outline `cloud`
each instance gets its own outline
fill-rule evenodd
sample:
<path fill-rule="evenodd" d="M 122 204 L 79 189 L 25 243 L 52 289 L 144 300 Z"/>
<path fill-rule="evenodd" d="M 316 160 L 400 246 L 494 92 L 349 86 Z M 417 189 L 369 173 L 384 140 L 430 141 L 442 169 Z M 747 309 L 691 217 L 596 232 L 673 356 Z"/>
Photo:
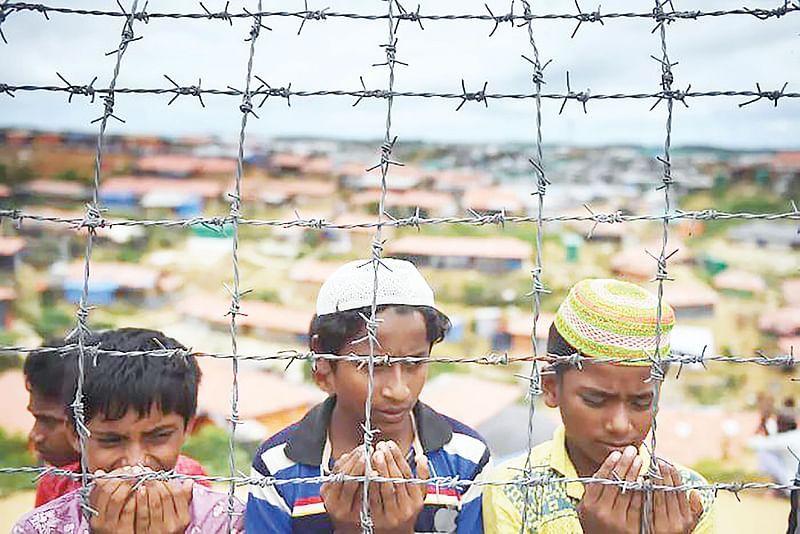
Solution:
<path fill-rule="evenodd" d="M 774 89 L 789 81 L 789 90 L 800 91 L 800 41 L 796 29 L 800 13 L 793 13 L 763 22 L 751 16 L 708 17 L 674 22 L 667 27 L 668 52 L 675 65 L 675 87 L 683 89 L 691 83 L 693 90 L 752 90 L 759 81 L 764 89 Z M 533 56 L 526 28 L 503 23 L 490 39 L 493 21 L 424 21 L 424 31 L 408 20 L 400 23 L 396 57 L 409 65 L 396 65 L 395 90 L 460 93 L 462 78 L 471 92 L 489 82 L 488 92 L 532 93 L 531 66 L 520 55 Z M 360 76 L 369 88 L 387 88 L 387 68 L 371 66 L 386 60 L 381 45 L 387 41 L 388 22 L 334 18 L 307 21 L 298 37 L 299 18 L 273 17 L 264 21 L 273 31 L 263 30 L 257 42 L 252 71 L 274 86 L 292 85 L 292 89 L 360 89 Z M 542 61 L 553 60 L 546 70 L 546 92 L 564 92 L 566 71 L 570 72 L 573 90 L 605 93 L 658 91 L 661 67 L 649 55 L 661 55 L 661 41 L 651 19 L 620 19 L 582 24 L 574 39 L 575 20 L 536 20 L 532 26 Z M 170 87 L 164 73 L 182 85 L 195 85 L 200 77 L 204 88 L 243 87 L 249 49 L 247 20 L 235 20 L 232 27 L 224 21 L 151 19 L 148 24 L 137 22 L 134 31 L 144 39 L 131 44 L 123 61 L 118 83 L 122 87 Z M 122 25 L 120 18 L 51 14 L 49 23 L 38 12 L 13 13 L 2 26 L 10 44 L 0 46 L 0 83 L 60 85 L 56 70 L 76 84 L 85 84 L 98 75 L 97 87 L 108 85 L 115 58 L 104 54 L 117 46 Z M 532 100 L 490 101 L 488 111 L 481 103 L 467 102 L 460 112 L 454 112 L 459 100 L 396 98 L 392 130 L 402 138 L 471 141 L 534 140 L 534 106 Z M 798 146 L 800 99 L 782 99 L 777 109 L 765 101 L 740 110 L 741 97 L 691 100 L 689 111 L 677 104 L 675 122 L 676 142 L 720 144 L 728 146 Z M 560 101 L 545 101 L 543 113 L 545 141 L 590 144 L 617 142 L 662 143 L 664 135 L 665 105 L 648 112 L 653 101 L 589 101 L 586 116 L 577 102 L 570 102 L 559 116 Z M 291 109 L 281 99 L 270 99 L 251 123 L 253 135 L 311 134 L 368 138 L 382 137 L 386 110 L 385 101 L 364 101 L 355 109 L 349 97 L 293 97 Z M 114 130 L 136 133 L 233 135 L 238 129 L 238 98 L 205 95 L 206 110 L 193 97 L 183 96 L 168 107 L 169 96 L 117 95 L 117 110 L 128 122 Z M 69 107 L 64 94 L 17 94 L 16 100 L 0 96 L 0 124 L 83 129 L 103 110 L 99 101 L 92 107 L 77 96 Z M 422 4 L 421 13 L 487 13 L 482 0 L 439 0 Z M 383 13 L 387 3 L 362 0 L 311 2 L 310 9 L 327 7 L 338 12 Z M 653 4 L 647 1 L 611 0 L 603 3 L 602 12 L 650 12 Z M 199 6 L 175 0 L 164 0 L 149 6 L 148 10 L 199 12 Z M 534 12 L 575 13 L 573 1 L 533 3 Z M 264 1 L 263 10 L 303 10 L 302 1 Z M 73 7 L 109 9 L 107 1 L 69 3 Z M 507 13 L 510 3 L 496 1 L 488 2 L 495 15 Z M 730 8 L 729 1 L 705 0 L 702 9 Z M 210 0 L 204 4 L 212 11 L 224 8 L 223 0 Z M 676 10 L 696 7 L 676 0 Z M 243 4 L 255 10 L 255 1 Z"/>

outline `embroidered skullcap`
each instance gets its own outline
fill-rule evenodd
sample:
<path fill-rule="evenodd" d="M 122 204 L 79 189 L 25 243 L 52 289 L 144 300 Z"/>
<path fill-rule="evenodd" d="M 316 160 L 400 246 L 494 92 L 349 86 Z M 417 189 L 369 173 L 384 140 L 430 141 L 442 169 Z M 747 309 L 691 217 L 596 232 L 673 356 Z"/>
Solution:
<path fill-rule="evenodd" d="M 655 357 L 658 298 L 636 284 L 610 279 L 585 279 L 574 285 L 557 311 L 554 323 L 557 330 L 564 340 L 584 356 L 602 358 L 637 359 Z M 661 308 L 661 327 L 658 351 L 661 356 L 670 355 L 670 333 L 676 320 L 672 308 L 662 299 Z M 629 362 L 622 365 L 648 365 L 650 362 Z"/>
<path fill-rule="evenodd" d="M 342 265 L 324 282 L 319 292 L 316 303 L 316 312 L 318 316 L 356 309 L 372 305 L 375 285 L 375 271 L 371 260 L 356 260 Z M 414 265 L 408 261 L 391 258 L 383 258 L 377 266 L 377 305 L 403 305 L 435 307 L 433 291 Z"/>

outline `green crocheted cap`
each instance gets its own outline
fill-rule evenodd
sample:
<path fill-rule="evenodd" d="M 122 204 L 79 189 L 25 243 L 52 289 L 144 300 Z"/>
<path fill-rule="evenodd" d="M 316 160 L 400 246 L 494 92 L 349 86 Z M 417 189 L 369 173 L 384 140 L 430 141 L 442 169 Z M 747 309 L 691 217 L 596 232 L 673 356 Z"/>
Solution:
<path fill-rule="evenodd" d="M 611 358 L 628 360 L 655 357 L 656 349 L 661 356 L 670 355 L 670 333 L 675 323 L 675 317 L 672 309 L 662 298 L 660 338 L 656 344 L 656 329 L 658 309 L 658 298 L 637 285 L 612 279 L 585 279 L 574 285 L 557 311 L 554 323 L 557 330 L 564 340 L 584 356 L 599 358 Z M 621 365 L 648 365 L 650 362 L 622 362 Z"/>

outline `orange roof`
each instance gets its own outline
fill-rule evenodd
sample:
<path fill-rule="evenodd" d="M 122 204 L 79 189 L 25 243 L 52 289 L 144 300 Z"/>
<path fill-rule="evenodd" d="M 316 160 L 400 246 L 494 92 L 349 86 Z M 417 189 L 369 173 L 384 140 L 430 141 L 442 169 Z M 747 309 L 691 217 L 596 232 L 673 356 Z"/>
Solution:
<path fill-rule="evenodd" d="M 0 374 L 0 389 L 3 393 L 3 408 L 0 412 L 0 427 L 11 434 L 27 434 L 33 426 L 34 420 L 27 409 L 29 394 L 25 386 L 25 380 L 23 372 L 17 369 L 11 369 Z"/>
<path fill-rule="evenodd" d="M 294 384 L 275 373 L 263 371 L 240 365 L 238 376 L 239 398 L 238 406 L 240 418 L 253 419 L 261 416 L 294 408 L 313 405 L 325 398 L 325 394 L 315 387 L 305 384 Z M 198 393 L 198 412 L 226 416 L 230 416 L 231 372 L 231 367 L 229 362 L 200 357 L 198 363 L 203 374 Z"/>
<path fill-rule="evenodd" d="M 101 185 L 101 193 L 130 193 L 140 196 L 152 191 L 171 192 L 177 192 L 201 196 L 205 198 L 213 198 L 220 197 L 226 188 L 223 182 L 207 179 L 177 179 L 152 176 L 117 176 L 106 179 Z"/>
<path fill-rule="evenodd" d="M 687 281 L 677 280 L 673 282 L 666 282 L 664 288 L 664 300 L 675 309 L 705 306 L 714 306 L 719 300 L 719 296 L 717 292 L 705 283 L 698 281 Z"/>
<path fill-rule="evenodd" d="M 727 269 L 713 278 L 713 285 L 718 289 L 722 289 L 744 291 L 755 293 L 761 293 L 767 289 L 766 283 L 762 277 L 754 273 L 739 270 Z"/>
<path fill-rule="evenodd" d="M 302 166 L 302 172 L 306 174 L 331 174 L 333 171 L 333 163 L 330 158 L 324 157 L 314 157 L 308 159 Z"/>
<path fill-rule="evenodd" d="M 25 246 L 25 240 L 17 237 L 6 237 L 0 236 L 0 257 L 4 257 L 13 256 L 20 252 Z"/>
<path fill-rule="evenodd" d="M 263 189 L 266 192 L 276 191 L 295 196 L 327 197 L 336 193 L 336 183 L 331 181 L 317 180 L 305 180 L 291 180 L 287 181 L 279 180 L 269 180 L 264 182 Z"/>
<path fill-rule="evenodd" d="M 785 303 L 794 306 L 800 306 L 800 278 L 784 280 L 781 285 L 781 289 Z"/>
<path fill-rule="evenodd" d="M 366 171 L 366 169 L 372 166 L 363 162 L 346 162 L 339 165 L 337 169 L 337 174 L 343 176 L 358 176 L 364 174 Z"/>
<path fill-rule="evenodd" d="M 649 254 L 653 254 L 656 258 L 660 255 L 661 242 L 651 242 L 640 245 L 628 247 L 623 249 L 611 258 L 610 266 L 613 272 L 623 277 L 642 281 L 651 279 L 655 276 L 657 268 L 657 261 Z M 667 248 L 667 256 L 675 249 L 679 250 L 667 260 L 667 267 L 672 264 L 683 263 L 691 259 L 691 252 L 680 240 L 670 239 Z"/>
<path fill-rule="evenodd" d="M 435 410 L 474 428 L 494 417 L 510 405 L 517 401 L 521 395 L 522 390 L 515 384 L 487 380 L 461 373 L 450 373 L 439 375 L 426 384 L 419 398 Z M 491 398 L 491 402 L 486 401 Z"/>
<path fill-rule="evenodd" d="M 235 175 L 237 160 L 233 158 L 198 158 L 197 162 L 198 166 L 198 173 L 207 175 L 222 174 Z"/>
<path fill-rule="evenodd" d="M 781 171 L 796 171 L 800 170 L 800 151 L 795 151 L 793 152 L 779 152 L 773 157 L 772 164 L 775 169 Z"/>
<path fill-rule="evenodd" d="M 747 442 L 758 423 L 758 414 L 754 411 L 742 411 L 734 412 L 718 407 L 672 406 L 663 401 L 659 407 L 658 420 L 659 455 L 684 465 L 692 465 L 703 459 L 720 457 L 720 451 L 727 449 L 732 458 L 740 458 L 747 450 Z"/>
<path fill-rule="evenodd" d="M 397 254 L 431 256 L 449 256 L 524 260 L 530 257 L 533 249 L 529 243 L 515 238 L 507 237 L 454 237 L 432 236 L 408 236 L 389 242 L 388 247 L 389 254 Z"/>
<path fill-rule="evenodd" d="M 161 272 L 153 269 L 132 263 L 114 262 L 100 262 L 92 260 L 90 268 L 90 288 L 92 280 L 101 280 L 114 282 L 126 288 L 147 290 L 155 287 Z M 67 279 L 83 279 L 85 266 L 83 261 L 77 261 L 70 264 L 67 273 Z"/>
<path fill-rule="evenodd" d="M 290 270 L 289 277 L 292 281 L 301 282 L 306 282 L 322 284 L 332 273 L 344 264 L 340 262 L 328 261 L 307 260 L 294 265 Z"/>
<path fill-rule="evenodd" d="M 431 210 L 441 210 L 454 205 L 456 201 L 451 194 L 442 192 L 419 190 L 407 190 L 403 191 L 388 191 L 384 205 L 388 208 L 394 207 L 413 208 L 419 208 Z M 381 190 L 370 189 L 350 196 L 350 203 L 359 206 L 380 202 Z"/>
<path fill-rule="evenodd" d="M 433 176 L 435 184 L 447 184 L 453 186 L 458 186 L 465 189 L 472 187 L 479 186 L 485 183 L 489 179 L 486 175 L 470 172 L 469 170 L 451 169 L 436 172 Z"/>
<path fill-rule="evenodd" d="M 208 174 L 225 173 L 232 173 L 235 168 L 235 160 L 231 158 L 200 158 L 193 156 L 189 156 L 173 154 L 146 156 L 139 159 L 136 165 L 140 172 L 160 174 L 165 173 L 171 174 L 186 175 L 208 173 Z"/>
<path fill-rule="evenodd" d="M 454 205 L 456 201 L 451 194 L 441 192 L 418 190 L 409 190 L 399 193 L 393 192 L 387 195 L 386 202 L 387 207 L 396 207 L 419 208 L 431 210 L 443 210 Z"/>
<path fill-rule="evenodd" d="M 300 180 L 280 179 L 257 179 L 253 180 L 244 180 L 242 184 L 242 195 L 247 201 L 259 200 L 270 197 L 308 197 L 323 198 L 335 195 L 337 186 L 334 181 L 304 179 Z"/>
<path fill-rule="evenodd" d="M 247 327 L 260 328 L 298 335 L 307 335 L 313 315 L 313 311 L 290 308 L 277 304 L 259 301 L 249 301 L 245 298 L 241 301 L 240 312 L 246 314 L 237 317 L 237 324 Z M 178 303 L 177 308 L 181 313 L 191 317 L 212 323 L 224 325 L 230 324 L 230 317 L 225 315 L 230 308 L 230 300 L 225 298 L 206 295 L 196 295 L 188 298 Z"/>
<path fill-rule="evenodd" d="M 515 191 L 500 187 L 484 187 L 466 190 L 462 199 L 462 203 L 465 208 L 481 211 L 498 211 L 505 210 L 508 212 L 517 212 L 521 211 L 523 207 L 522 202 L 519 196 Z"/>
<path fill-rule="evenodd" d="M 89 196 L 89 189 L 81 183 L 58 180 L 42 179 L 37 179 L 29 182 L 24 185 L 25 190 L 34 194 L 55 196 L 74 197 Z"/>
<path fill-rule="evenodd" d="M 16 298 L 16 293 L 13 287 L 7 286 L 0 286 L 0 301 L 7 301 L 12 300 Z"/>
<path fill-rule="evenodd" d="M 533 322 L 533 313 L 529 314 L 520 314 L 509 317 L 505 319 L 502 331 L 512 336 L 531 337 Z M 541 312 L 536 324 L 537 330 L 537 339 L 543 339 L 547 338 L 550 327 L 554 321 L 555 315 L 551 313 Z"/>
<path fill-rule="evenodd" d="M 759 328 L 764 331 L 774 333 L 780 336 L 790 336 L 800 333 L 800 307 L 786 307 L 762 314 L 759 320 Z"/>

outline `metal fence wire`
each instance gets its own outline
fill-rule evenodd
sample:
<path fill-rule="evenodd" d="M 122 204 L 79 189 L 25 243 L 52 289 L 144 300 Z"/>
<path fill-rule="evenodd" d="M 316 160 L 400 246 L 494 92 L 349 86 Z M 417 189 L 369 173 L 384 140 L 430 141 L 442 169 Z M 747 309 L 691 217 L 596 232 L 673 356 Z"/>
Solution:
<path fill-rule="evenodd" d="M 392 362 L 438 362 L 502 366 L 530 361 L 530 375 L 517 375 L 529 383 L 528 452 L 533 446 L 533 423 L 537 397 L 542 394 L 540 362 L 558 362 L 575 366 L 615 363 L 620 360 L 548 355 L 537 343 L 536 325 L 546 287 L 543 281 L 543 240 L 545 223 L 559 221 L 587 221 L 596 225 L 656 220 L 662 224 L 661 248 L 651 255 L 656 265 L 655 282 L 659 305 L 669 284 L 670 224 L 682 220 L 731 220 L 800 221 L 800 209 L 791 201 L 784 212 L 770 213 L 723 212 L 715 210 L 685 211 L 673 208 L 672 144 L 673 106 L 699 98 L 738 97 L 738 108 L 761 102 L 777 106 L 781 100 L 800 98 L 800 93 L 788 91 L 788 83 L 769 90 L 754 82 L 755 89 L 695 91 L 676 88 L 668 42 L 669 24 L 709 18 L 754 17 L 766 23 L 782 17 L 800 18 L 800 2 L 785 0 L 774 8 L 740 8 L 712 11 L 678 11 L 671 0 L 655 0 L 650 11 L 624 12 L 583 11 L 576 0 L 574 13 L 537 13 L 529 0 L 512 1 L 507 13 L 494 13 L 489 6 L 481 13 L 424 14 L 419 6 L 411 12 L 395 0 L 382 0 L 387 10 L 382 14 L 365 14 L 309 8 L 307 1 L 303 11 L 263 11 L 260 0 L 250 9 L 213 11 L 201 2 L 193 12 L 175 13 L 148 11 L 148 3 L 134 0 L 127 8 L 117 1 L 119 9 L 93 10 L 11 1 L 0 2 L 0 38 L 7 42 L 2 26 L 12 24 L 15 13 L 38 12 L 49 21 L 49 13 L 118 19 L 123 23 L 117 48 L 107 54 L 117 57 L 108 87 L 94 87 L 96 78 L 86 85 L 75 85 L 59 74 L 62 85 L 16 85 L 0 82 L 0 94 L 12 99 L 19 92 L 51 92 L 67 94 L 69 103 L 76 95 L 101 100 L 102 114 L 92 122 L 98 124 L 93 193 L 83 218 L 49 217 L 14 209 L 0 210 L 0 219 L 19 225 L 27 221 L 39 221 L 86 230 L 85 263 L 82 294 L 76 312 L 76 324 L 66 347 L 47 349 L 54 357 L 76 349 L 80 352 L 77 391 L 72 407 L 77 424 L 82 459 L 80 474 L 52 467 L 19 466 L 0 469 L 0 474 L 29 473 L 37 477 L 52 475 L 81 479 L 84 513 L 92 514 L 87 497 L 94 479 L 107 477 L 146 480 L 186 479 L 225 483 L 229 486 L 228 518 L 233 519 L 235 488 L 245 485 L 313 484 L 335 480 L 357 480 L 364 483 L 361 523 L 364 534 L 374 531 L 369 508 L 369 493 L 377 482 L 429 484 L 445 487 L 516 484 L 526 493 L 534 487 L 575 482 L 620 486 L 626 491 L 644 491 L 646 513 L 655 491 L 682 491 L 700 489 L 738 493 L 744 490 L 800 490 L 800 479 L 789 485 L 754 482 L 691 484 L 673 487 L 658 485 L 656 405 L 667 364 L 747 364 L 793 368 L 796 364 L 793 349 L 788 354 L 747 356 L 695 355 L 672 351 L 671 355 L 647 357 L 654 396 L 650 445 L 651 461 L 644 481 L 634 482 L 588 477 L 576 478 L 544 477 L 533 472 L 529 456 L 525 473 L 511 481 L 498 481 L 485 477 L 475 481 L 446 477 L 423 479 L 395 479 L 370 476 L 370 454 L 366 454 L 366 476 L 354 477 L 339 474 L 283 480 L 272 478 L 251 479 L 239 470 L 234 459 L 234 438 L 239 419 L 238 368 L 242 360 L 314 361 L 320 359 L 359 362 L 367 367 L 369 377 L 362 445 L 369 451 L 377 433 L 370 418 L 375 364 L 388 364 L 388 358 L 377 355 L 377 303 L 375 293 L 365 326 L 370 346 L 370 355 L 337 355 L 292 351 L 253 355 L 239 354 L 237 339 L 240 304 L 247 291 L 242 289 L 239 267 L 239 226 L 323 229 L 374 228 L 370 254 L 376 289 L 382 263 L 385 228 L 431 225 L 480 225 L 535 224 L 535 257 L 531 280 L 532 314 L 531 355 L 516 357 L 497 353 L 466 357 L 392 357 Z M 89 288 L 92 255 L 97 229 L 123 226 L 178 228 L 199 225 L 222 229 L 224 224 L 232 225 L 232 278 L 229 307 L 231 352 L 226 354 L 161 349 L 147 353 L 168 358 L 188 352 L 198 357 L 230 359 L 232 368 L 229 456 L 230 476 L 189 476 L 168 472 L 117 475 L 88 473 L 84 449 L 88 435 L 84 417 L 83 394 L 84 354 L 106 357 L 135 357 L 146 353 L 104 351 L 88 344 Z M 354 97 L 354 107 L 366 98 L 386 101 L 385 126 L 379 161 L 369 170 L 380 169 L 381 188 L 376 220 L 341 225 L 320 219 L 263 220 L 242 218 L 243 162 L 248 121 L 269 97 L 290 99 L 312 97 Z M 393 158 L 397 138 L 392 129 L 393 105 L 396 98 L 444 99 L 457 102 L 457 110 L 471 101 L 488 107 L 490 100 L 531 100 L 535 108 L 534 151 L 530 158 L 533 195 L 537 196 L 536 216 L 510 216 L 502 212 L 454 217 L 423 217 L 418 214 L 398 220 L 385 211 L 385 203 L 392 167 L 404 165 Z M 182 96 L 196 97 L 204 108 L 203 95 L 218 95 L 238 98 L 241 117 L 234 187 L 227 216 L 158 220 L 107 218 L 99 198 L 107 126 L 111 120 L 123 121 L 114 114 L 116 95 L 166 95 L 170 103 Z M 663 109 L 665 121 L 663 152 L 657 159 L 662 170 L 653 183 L 663 194 L 663 212 L 650 214 L 596 213 L 587 207 L 586 215 L 543 215 L 549 181 L 543 159 L 542 103 L 547 100 L 579 103 L 584 108 L 594 100 L 639 100 L 653 101 L 652 109 Z M 397 33 L 401 23 L 413 23 L 424 29 L 429 21 L 479 20 L 491 38 L 501 27 L 525 28 L 531 49 L 522 55 L 532 78 L 530 93 L 487 93 L 488 82 L 478 91 L 468 91 L 462 80 L 462 92 L 395 91 L 396 65 L 405 65 L 398 57 Z M 379 43 L 386 60 L 374 66 L 386 69 L 386 88 L 368 89 L 361 80 L 361 88 L 304 90 L 290 87 L 272 87 L 252 72 L 258 39 L 271 18 L 297 19 L 299 35 L 307 23 L 322 23 L 339 18 L 386 24 L 386 42 Z M 540 57 L 534 24 L 551 20 L 574 20 L 573 38 L 583 24 L 604 24 L 618 19 L 640 19 L 651 24 L 662 53 L 652 58 L 658 63 L 660 89 L 649 93 L 602 94 L 572 90 L 567 76 L 567 92 L 545 92 L 547 62 Z M 141 25 L 155 19 L 216 20 L 231 23 L 235 18 L 250 21 L 249 44 L 243 89 L 182 86 L 165 75 L 169 84 L 162 87 L 117 87 L 125 53 L 143 36 L 136 34 Z M 0 347 L 0 354 L 11 355 L 43 349 L 17 346 Z M 642 514 L 641 532 L 649 532 L 647 513 Z M 526 497 L 522 528 L 529 511 Z"/>

